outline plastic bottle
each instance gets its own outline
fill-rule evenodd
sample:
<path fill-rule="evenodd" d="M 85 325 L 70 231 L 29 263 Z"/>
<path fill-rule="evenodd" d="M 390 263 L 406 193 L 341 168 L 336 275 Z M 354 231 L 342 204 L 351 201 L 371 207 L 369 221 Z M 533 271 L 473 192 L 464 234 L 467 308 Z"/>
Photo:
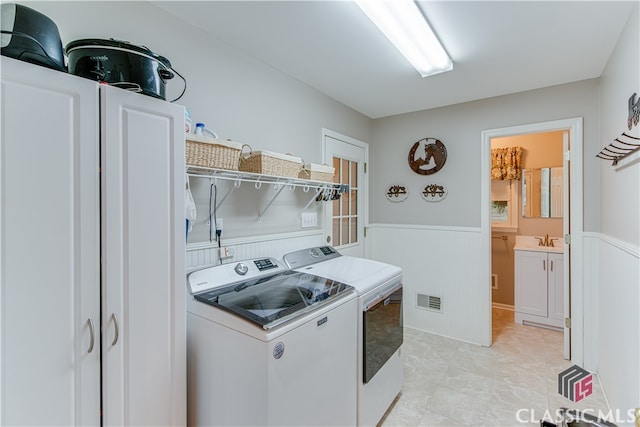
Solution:
<path fill-rule="evenodd" d="M 203 135 L 210 136 L 216 139 L 218 139 L 218 135 L 216 133 L 211 130 L 206 128 L 204 123 L 196 123 L 196 125 L 194 133 L 197 135 Z"/>
<path fill-rule="evenodd" d="M 192 129 L 192 118 L 190 112 L 186 107 L 185 110 L 185 133 L 191 133 Z"/>

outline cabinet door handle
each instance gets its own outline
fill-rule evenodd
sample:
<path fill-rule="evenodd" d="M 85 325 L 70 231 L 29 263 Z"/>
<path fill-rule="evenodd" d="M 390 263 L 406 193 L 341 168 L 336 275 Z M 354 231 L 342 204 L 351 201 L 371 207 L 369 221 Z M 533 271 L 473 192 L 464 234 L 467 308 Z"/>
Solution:
<path fill-rule="evenodd" d="M 554 266 L 553 260 L 551 260 L 550 263 L 550 268 L 551 272 L 553 272 Z"/>
<path fill-rule="evenodd" d="M 543 270 L 546 271 L 546 260 L 542 260 L 543 262 Z"/>
<path fill-rule="evenodd" d="M 87 321 L 90 333 L 90 344 L 87 353 L 91 353 L 93 351 L 95 342 L 94 324 L 91 318 L 90 317 Z"/>
<path fill-rule="evenodd" d="M 119 338 L 119 330 L 117 318 L 115 314 L 113 312 L 111 317 L 114 323 L 115 332 L 113 341 L 112 342 L 112 346 L 115 346 Z"/>

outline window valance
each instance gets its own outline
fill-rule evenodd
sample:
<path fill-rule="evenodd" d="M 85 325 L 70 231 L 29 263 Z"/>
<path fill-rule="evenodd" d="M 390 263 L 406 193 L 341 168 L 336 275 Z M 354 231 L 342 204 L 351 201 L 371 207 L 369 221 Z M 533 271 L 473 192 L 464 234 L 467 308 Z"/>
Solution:
<path fill-rule="evenodd" d="M 515 179 L 521 179 L 521 164 L 523 149 L 520 147 L 509 147 L 505 148 L 491 149 L 492 158 L 491 177 L 498 180 Z"/>

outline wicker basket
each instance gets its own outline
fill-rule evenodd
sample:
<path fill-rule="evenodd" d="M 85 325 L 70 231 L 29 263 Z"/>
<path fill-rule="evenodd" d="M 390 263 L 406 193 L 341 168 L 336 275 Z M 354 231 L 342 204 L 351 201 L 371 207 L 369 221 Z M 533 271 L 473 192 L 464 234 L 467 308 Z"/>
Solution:
<path fill-rule="evenodd" d="M 230 170 L 238 170 L 240 156 L 242 151 L 242 145 L 231 141 L 223 141 L 198 135 L 187 134 L 186 138 L 185 159 L 187 165 Z"/>
<path fill-rule="evenodd" d="M 300 172 L 298 177 L 304 179 L 318 181 L 333 182 L 333 178 L 335 169 L 327 165 L 322 165 L 310 163 L 311 164 L 305 164 L 303 168 Z"/>
<path fill-rule="evenodd" d="M 297 178 L 303 166 L 302 159 L 294 156 L 266 151 L 252 151 L 249 147 L 250 153 L 243 152 L 240 158 L 239 165 L 239 170 L 258 174 L 285 177 L 292 177 Z M 249 146 L 246 145 L 241 148 L 248 147 Z"/>

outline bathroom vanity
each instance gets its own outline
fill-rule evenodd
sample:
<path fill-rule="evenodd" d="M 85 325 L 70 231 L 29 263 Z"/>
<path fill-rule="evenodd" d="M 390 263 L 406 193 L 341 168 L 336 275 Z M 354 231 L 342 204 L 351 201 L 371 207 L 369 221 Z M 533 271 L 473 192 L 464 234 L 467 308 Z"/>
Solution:
<path fill-rule="evenodd" d="M 518 236 L 514 249 L 515 255 L 515 319 L 516 323 L 562 330 L 564 326 L 564 257 L 562 244 L 558 243 L 557 246 L 541 246 L 534 236 Z M 557 238 L 555 242 L 561 242 Z"/>

